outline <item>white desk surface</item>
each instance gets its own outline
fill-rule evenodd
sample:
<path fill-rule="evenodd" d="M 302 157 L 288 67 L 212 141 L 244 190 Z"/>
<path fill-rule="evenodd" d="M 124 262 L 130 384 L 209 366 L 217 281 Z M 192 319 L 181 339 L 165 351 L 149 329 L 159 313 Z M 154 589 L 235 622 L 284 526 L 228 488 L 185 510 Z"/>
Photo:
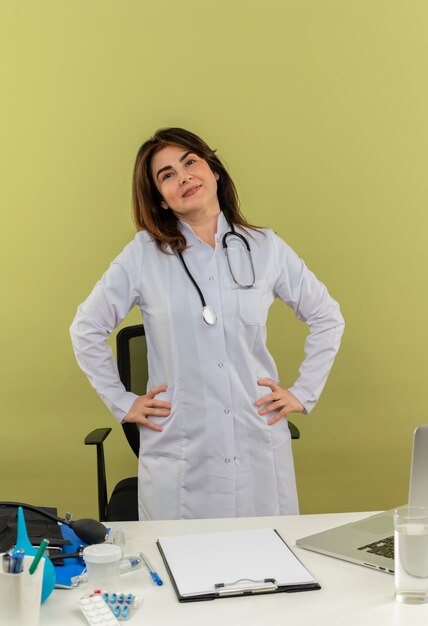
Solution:
<path fill-rule="evenodd" d="M 294 541 L 303 536 L 364 517 L 369 513 L 344 513 L 336 514 L 277 517 L 114 523 L 112 529 L 119 526 L 126 529 L 128 555 L 144 552 L 164 581 L 164 587 L 158 587 L 153 584 L 145 568 L 123 575 L 121 591 L 134 593 L 143 597 L 143 603 L 130 620 L 122 622 L 131 626 L 219 626 L 223 625 L 246 626 L 418 626 L 428 625 L 428 606 L 403 605 L 396 602 L 394 596 L 394 579 L 391 575 L 297 548 Z M 159 536 L 264 527 L 276 528 L 296 554 L 321 584 L 322 590 L 297 593 L 282 593 L 249 597 L 226 598 L 203 602 L 179 603 L 167 574 L 155 542 Z M 40 626 L 83 626 L 87 623 L 78 608 L 78 598 L 85 593 L 85 584 L 74 590 L 55 590 L 42 607 Z"/>

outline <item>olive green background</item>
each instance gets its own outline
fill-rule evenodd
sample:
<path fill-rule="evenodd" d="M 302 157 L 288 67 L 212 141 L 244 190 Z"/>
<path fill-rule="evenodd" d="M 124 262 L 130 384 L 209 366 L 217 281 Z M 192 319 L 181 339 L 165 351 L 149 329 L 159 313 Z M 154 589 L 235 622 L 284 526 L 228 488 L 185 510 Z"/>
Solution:
<path fill-rule="evenodd" d="M 2 0 L 0 11 L 0 130 L 2 298 L 1 313 L 1 413 L 0 498 L 56 506 L 77 516 L 96 516 L 95 449 L 83 446 L 84 435 L 96 426 L 114 426 L 106 447 L 109 488 L 121 477 L 136 474 L 136 464 L 117 425 L 74 362 L 68 331 L 77 307 L 135 231 L 131 219 L 131 173 L 138 146 L 158 127 L 179 125 L 198 133 L 219 151 L 239 188 L 243 211 L 251 222 L 272 227 L 299 253 L 340 303 L 347 324 L 341 350 L 318 407 L 308 416 L 294 416 L 303 437 L 293 444 L 302 513 L 382 509 L 406 501 L 412 430 L 426 419 L 426 327 L 428 319 L 427 117 L 428 5 L 424 0 L 276 0 L 124 1 Z M 269 342 L 284 385 L 292 384 L 302 359 L 305 328 L 282 303 L 275 303 L 269 319 Z M 133 311 L 127 322 L 138 323 L 138 313 Z"/>

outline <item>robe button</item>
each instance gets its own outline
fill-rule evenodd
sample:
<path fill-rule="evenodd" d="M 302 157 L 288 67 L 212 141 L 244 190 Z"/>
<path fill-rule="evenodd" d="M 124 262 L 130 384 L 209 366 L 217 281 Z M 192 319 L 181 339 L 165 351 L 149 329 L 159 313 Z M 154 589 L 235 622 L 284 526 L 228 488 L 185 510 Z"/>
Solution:
<path fill-rule="evenodd" d="M 230 410 L 229 409 L 225 409 L 224 412 L 225 414 L 229 414 L 230 412 Z"/>
<path fill-rule="evenodd" d="M 210 276 L 209 279 L 211 281 L 215 279 L 215 277 L 214 276 Z"/>
<path fill-rule="evenodd" d="M 228 463 L 232 460 L 229 458 L 225 458 L 225 462 Z"/>
<path fill-rule="evenodd" d="M 221 362 L 219 362 L 218 365 L 219 368 L 221 368 L 225 365 Z"/>

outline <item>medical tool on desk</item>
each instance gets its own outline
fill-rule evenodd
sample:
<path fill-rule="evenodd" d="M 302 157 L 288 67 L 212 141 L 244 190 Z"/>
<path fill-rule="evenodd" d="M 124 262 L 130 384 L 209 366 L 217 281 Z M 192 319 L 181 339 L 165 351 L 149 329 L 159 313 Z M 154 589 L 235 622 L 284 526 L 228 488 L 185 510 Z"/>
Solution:
<path fill-rule="evenodd" d="M 18 508 L 18 516 L 17 535 L 15 549 L 24 551 L 26 557 L 34 556 L 39 552 L 40 555 L 40 549 L 37 551 L 31 543 L 28 536 L 23 510 L 20 505 Z M 45 557 L 39 556 L 44 559 L 41 596 L 41 602 L 43 603 L 47 599 L 54 589 L 56 577 L 54 567 L 51 561 Z"/>
<path fill-rule="evenodd" d="M 40 561 L 44 554 L 49 544 L 48 540 L 44 539 L 41 543 L 39 547 L 29 568 L 29 574 L 33 576 L 37 569 L 39 565 Z"/>
<path fill-rule="evenodd" d="M 143 553 L 139 553 L 142 560 L 146 566 L 153 581 L 156 585 L 160 586 L 164 585 L 162 580 L 159 576 Z"/>
<path fill-rule="evenodd" d="M 83 549 L 87 546 L 83 545 L 79 545 L 76 552 L 69 553 L 65 553 L 61 552 L 57 554 L 49 555 L 50 560 L 54 562 L 55 565 L 55 561 L 61 561 L 68 558 L 82 559 L 83 555 Z"/>
<path fill-rule="evenodd" d="M 0 506 L 17 507 L 21 507 L 29 510 L 38 512 L 39 514 L 55 521 L 61 522 L 71 528 L 78 537 L 84 542 L 88 544 L 93 544 L 102 543 L 106 540 L 108 533 L 106 527 L 100 522 L 96 520 L 86 518 L 79 520 L 71 521 L 71 514 L 67 514 L 65 518 L 61 518 L 51 514 L 37 507 L 28 504 L 15 502 L 1 501 Z"/>
<path fill-rule="evenodd" d="M 88 579 L 88 584 L 92 591 L 99 589 L 104 589 L 117 590 L 119 584 L 120 566 L 120 562 L 122 555 L 122 551 L 120 547 L 114 544 L 107 543 L 86 546 L 83 551 L 83 558 L 85 562 Z"/>
<path fill-rule="evenodd" d="M 24 549 L 14 549 L 3 555 L 3 573 L 18 574 L 23 571 Z"/>
<path fill-rule="evenodd" d="M 120 575 L 129 572 L 133 571 L 143 566 L 144 562 L 141 556 L 131 556 L 120 559 L 119 568 Z M 86 583 L 88 579 L 86 571 L 81 574 L 72 578 L 71 579 L 71 584 L 73 588 L 78 586 L 82 583 Z"/>
<path fill-rule="evenodd" d="M 83 596 L 79 602 L 80 609 L 90 625 L 103 626 L 115 626 L 121 621 L 126 621 L 142 603 L 142 598 L 138 598 L 132 593 L 112 593 L 107 591 L 99 590 L 90 595 Z"/>
<path fill-rule="evenodd" d="M 3 626 L 39 626 L 39 618 L 42 595 L 41 595 L 44 570 L 45 560 L 41 559 L 33 574 L 30 573 L 29 569 L 34 561 L 33 556 L 23 555 L 23 559 L 19 559 L 22 570 L 18 572 L 5 571 L 0 567 L 0 624 Z"/>

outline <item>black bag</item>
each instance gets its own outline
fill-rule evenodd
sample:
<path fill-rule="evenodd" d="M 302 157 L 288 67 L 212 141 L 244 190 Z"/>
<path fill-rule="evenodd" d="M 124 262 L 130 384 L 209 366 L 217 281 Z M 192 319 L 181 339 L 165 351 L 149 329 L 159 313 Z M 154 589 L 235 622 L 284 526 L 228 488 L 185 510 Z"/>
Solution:
<path fill-rule="evenodd" d="M 43 539 L 48 539 L 50 548 L 60 547 L 71 542 L 63 539 L 60 527 L 57 522 L 45 517 L 41 514 L 31 510 L 24 510 L 24 515 L 28 534 L 30 541 L 35 547 L 39 546 Z M 0 552 L 6 552 L 15 545 L 17 537 L 17 506 L 0 506 Z M 57 517 L 57 508 L 38 507 L 44 511 Z"/>

